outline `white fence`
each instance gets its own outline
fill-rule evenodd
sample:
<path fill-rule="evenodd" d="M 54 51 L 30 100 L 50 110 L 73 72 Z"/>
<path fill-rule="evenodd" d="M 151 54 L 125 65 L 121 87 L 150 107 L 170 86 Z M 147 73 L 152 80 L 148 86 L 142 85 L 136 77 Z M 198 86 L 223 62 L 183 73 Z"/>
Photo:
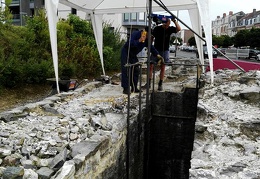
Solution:
<path fill-rule="evenodd" d="M 241 58 L 248 58 L 249 56 L 249 49 L 226 49 L 226 53 L 225 55 L 230 58 L 236 59 Z"/>

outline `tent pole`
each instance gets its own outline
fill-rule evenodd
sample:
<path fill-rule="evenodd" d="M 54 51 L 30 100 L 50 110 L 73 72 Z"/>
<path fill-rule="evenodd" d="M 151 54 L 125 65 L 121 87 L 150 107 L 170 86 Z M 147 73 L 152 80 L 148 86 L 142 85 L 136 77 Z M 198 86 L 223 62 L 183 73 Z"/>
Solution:
<path fill-rule="evenodd" d="M 177 17 L 171 12 L 166 8 L 168 7 L 166 7 L 156 0 L 153 1 L 155 2 L 166 11 L 174 17 L 186 27 L 190 30 L 196 35 L 203 41 L 206 43 L 206 40 L 204 39 L 192 29 L 181 20 Z M 220 51 L 212 45 L 213 49 L 214 49 L 220 53 L 227 59 L 231 62 L 242 71 L 245 72 L 245 70 L 235 63 L 235 62 L 225 55 Z"/>

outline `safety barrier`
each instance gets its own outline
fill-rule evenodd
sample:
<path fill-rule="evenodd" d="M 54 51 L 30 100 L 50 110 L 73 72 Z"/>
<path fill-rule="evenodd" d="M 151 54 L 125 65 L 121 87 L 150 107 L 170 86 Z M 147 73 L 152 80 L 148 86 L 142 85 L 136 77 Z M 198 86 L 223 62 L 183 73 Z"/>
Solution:
<path fill-rule="evenodd" d="M 226 53 L 225 55 L 230 58 L 233 59 L 244 58 L 248 58 L 249 56 L 249 49 L 228 49 L 227 48 Z"/>

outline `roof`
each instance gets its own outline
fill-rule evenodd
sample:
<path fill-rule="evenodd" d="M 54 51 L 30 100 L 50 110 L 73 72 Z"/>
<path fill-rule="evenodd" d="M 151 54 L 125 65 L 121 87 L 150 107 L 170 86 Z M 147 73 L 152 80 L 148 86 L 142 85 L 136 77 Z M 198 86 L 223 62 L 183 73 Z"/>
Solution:
<path fill-rule="evenodd" d="M 148 11 L 149 6 L 147 2 L 149 1 L 145 0 L 140 0 L 136 1 L 130 0 L 94 0 L 96 1 L 90 0 L 60 0 L 60 3 L 67 5 L 76 9 L 84 12 L 89 13 L 95 12 L 95 14 L 117 13 L 138 12 L 144 12 Z M 184 0 L 180 1 L 166 0 L 162 0 L 164 1 L 160 1 L 170 10 L 185 10 L 190 9 L 197 8 L 197 0 Z M 153 1 L 152 3 L 152 7 L 153 11 L 162 11 L 162 8 L 157 4 Z"/>
<path fill-rule="evenodd" d="M 248 13 L 243 17 L 239 20 L 245 20 L 243 19 L 247 20 L 250 19 L 255 18 L 259 15 L 260 15 L 260 11 L 254 11 L 256 12 Z"/>

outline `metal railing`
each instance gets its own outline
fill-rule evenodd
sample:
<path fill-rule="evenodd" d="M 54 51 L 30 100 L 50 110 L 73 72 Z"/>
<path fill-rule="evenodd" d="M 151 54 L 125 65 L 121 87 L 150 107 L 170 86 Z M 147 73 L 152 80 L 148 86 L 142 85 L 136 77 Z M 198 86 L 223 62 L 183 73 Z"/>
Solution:
<path fill-rule="evenodd" d="M 230 58 L 236 59 L 241 58 L 248 58 L 249 56 L 249 49 L 227 49 L 226 52 L 226 54 L 224 54 Z"/>

